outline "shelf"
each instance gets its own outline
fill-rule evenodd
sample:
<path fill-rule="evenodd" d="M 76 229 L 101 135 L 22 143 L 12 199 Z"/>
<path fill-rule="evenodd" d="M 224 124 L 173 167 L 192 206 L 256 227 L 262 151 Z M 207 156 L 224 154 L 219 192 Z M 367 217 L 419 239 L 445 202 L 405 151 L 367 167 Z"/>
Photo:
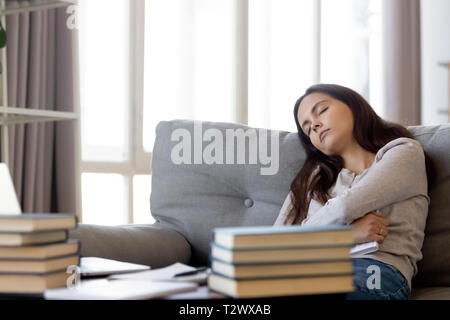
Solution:
<path fill-rule="evenodd" d="M 58 121 L 67 120 L 76 120 L 79 118 L 77 114 L 73 112 L 66 112 L 45 110 L 33 109 L 17 108 L 7 107 L 0 107 L 0 125 L 6 125 L 19 124 L 39 122 Z"/>
<path fill-rule="evenodd" d="M 0 15 L 1 16 L 3 16 L 25 12 L 38 11 L 36 10 L 52 9 L 56 8 L 65 7 L 74 4 L 74 2 L 70 1 L 50 1 L 47 3 L 43 3 L 34 5 L 24 6 L 16 8 L 8 8 L 1 10 Z"/>

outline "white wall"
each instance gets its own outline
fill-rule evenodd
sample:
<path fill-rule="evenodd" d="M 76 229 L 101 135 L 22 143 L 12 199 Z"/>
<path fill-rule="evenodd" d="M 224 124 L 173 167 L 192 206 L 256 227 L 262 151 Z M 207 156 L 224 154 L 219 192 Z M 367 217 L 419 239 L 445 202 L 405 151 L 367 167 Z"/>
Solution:
<path fill-rule="evenodd" d="M 446 68 L 438 65 L 439 62 L 450 62 L 450 0 L 421 0 L 421 45 L 422 99 L 422 125 L 434 125 L 448 122 L 448 115 L 438 114 L 438 109 L 445 109 L 449 106 L 448 89 L 448 73 Z"/>

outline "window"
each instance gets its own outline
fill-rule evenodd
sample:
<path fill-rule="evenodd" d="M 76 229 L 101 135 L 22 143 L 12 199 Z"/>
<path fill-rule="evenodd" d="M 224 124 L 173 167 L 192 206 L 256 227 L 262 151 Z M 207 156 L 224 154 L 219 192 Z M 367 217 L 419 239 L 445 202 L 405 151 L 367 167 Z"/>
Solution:
<path fill-rule="evenodd" d="M 150 156 L 139 147 L 138 121 L 139 117 L 139 85 L 135 85 L 141 57 L 138 52 L 137 37 L 139 27 L 135 23 L 138 17 L 139 10 L 143 5 L 143 1 L 113 0 L 80 0 L 79 5 L 80 28 L 79 33 L 81 125 L 82 141 L 82 223 L 113 225 L 133 223 L 150 223 L 154 221 L 150 213 L 149 203 L 150 177 Z"/>
<path fill-rule="evenodd" d="M 313 83 L 315 75 L 314 57 L 315 53 L 314 46 L 314 33 L 315 23 L 313 15 L 315 0 L 298 1 L 294 0 L 250 0 L 249 7 L 249 126 L 296 132 L 296 127 L 292 112 L 295 102 L 304 91 Z"/>
<path fill-rule="evenodd" d="M 242 113 L 250 126 L 289 131 L 296 131 L 292 113 L 295 101 L 314 82 L 338 83 L 356 89 L 368 100 L 380 116 L 381 102 L 380 68 L 381 64 L 381 0 L 188 0 L 80 0 L 80 54 L 82 154 L 83 223 L 109 224 L 150 223 L 154 221 L 150 213 L 151 159 L 156 126 L 159 121 L 177 119 L 192 119 L 227 122 L 238 122 Z"/>
<path fill-rule="evenodd" d="M 381 0 L 306 0 L 302 1 L 292 0 L 249 0 L 249 125 L 254 126 L 296 132 L 296 128 L 292 112 L 296 101 L 310 85 L 318 82 L 327 83 L 335 83 L 350 87 L 364 96 L 380 116 L 382 111 L 381 100 Z"/>
<path fill-rule="evenodd" d="M 128 54 L 129 42 L 129 6 L 127 0 L 99 0 L 93 1 L 81 0 L 80 5 L 80 62 L 81 68 L 80 73 L 82 144 L 82 161 L 113 162 L 126 162 L 129 158 L 128 140 L 129 136 L 128 124 L 129 110 L 129 58 Z"/>
<path fill-rule="evenodd" d="M 229 122 L 234 121 L 234 91 L 235 37 L 233 30 L 233 21 L 236 9 L 234 1 L 226 0 L 153 0 L 146 2 L 145 45 L 144 98 L 144 145 L 146 151 L 151 151 L 153 147 L 155 128 L 157 123 L 162 120 L 183 119 L 190 119 Z"/>
<path fill-rule="evenodd" d="M 342 0 L 338 1 L 328 0 L 321 0 L 322 13 L 321 17 L 321 81 L 327 83 L 337 83 L 352 88 L 364 96 L 369 102 L 378 115 L 382 117 L 381 69 L 381 0 Z"/>

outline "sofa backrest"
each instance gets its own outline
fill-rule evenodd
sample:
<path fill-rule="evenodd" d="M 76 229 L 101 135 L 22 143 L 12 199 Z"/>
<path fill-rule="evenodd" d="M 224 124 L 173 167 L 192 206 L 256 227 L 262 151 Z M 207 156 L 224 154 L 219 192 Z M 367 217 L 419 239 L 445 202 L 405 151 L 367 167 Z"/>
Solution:
<path fill-rule="evenodd" d="M 420 142 L 424 150 L 429 157 L 434 167 L 435 174 L 434 181 L 429 186 L 430 203 L 425 232 L 425 237 L 422 249 L 423 259 L 418 262 L 418 274 L 412 279 L 412 286 L 450 286 L 450 250 L 448 250 L 450 243 L 450 124 L 444 124 L 433 126 L 412 126 L 408 127 L 409 131 L 413 134 L 414 138 Z"/>
<path fill-rule="evenodd" d="M 216 227 L 250 225 L 273 225 L 292 182 L 305 160 L 306 156 L 296 133 L 253 128 L 241 124 L 183 120 L 161 121 L 156 128 L 156 136 L 152 159 L 152 176 L 151 211 L 157 225 L 176 230 L 185 236 L 192 246 L 192 264 L 206 264 L 208 260 L 212 229 Z M 450 243 L 450 141 L 450 124 L 436 126 L 414 126 L 408 128 L 422 145 L 436 167 L 438 175 L 430 189 L 431 202 L 423 251 L 424 258 L 419 265 L 418 283 L 425 285 L 431 284 L 450 285 L 450 251 L 446 250 Z M 245 152 L 245 158 L 238 159 L 238 151 Z M 245 143 L 240 145 L 237 138 L 232 135 L 240 136 Z"/>

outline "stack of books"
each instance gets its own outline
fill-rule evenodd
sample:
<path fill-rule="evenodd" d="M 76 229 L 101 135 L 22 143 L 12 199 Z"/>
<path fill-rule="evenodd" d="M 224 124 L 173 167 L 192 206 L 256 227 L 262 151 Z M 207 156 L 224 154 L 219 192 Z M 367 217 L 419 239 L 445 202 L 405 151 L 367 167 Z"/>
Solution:
<path fill-rule="evenodd" d="M 352 228 L 348 226 L 330 225 L 317 227 L 293 225 L 295 226 L 266 226 L 244 227 L 214 228 L 213 233 L 213 241 L 210 247 L 210 255 L 211 273 L 208 279 L 208 285 L 210 289 L 235 298 L 252 298 L 297 295 L 334 294 L 353 291 L 353 271 L 350 250 L 353 244 L 353 237 Z"/>
<path fill-rule="evenodd" d="M 75 215 L 65 214 L 20 214 L 16 215 L 0 215 L 0 294 L 42 294 L 47 289 L 66 286 L 68 279 L 73 272 L 67 273 L 69 267 L 76 268 L 79 264 L 80 243 L 76 240 L 68 239 L 68 230 L 76 228 L 78 222 Z"/>

